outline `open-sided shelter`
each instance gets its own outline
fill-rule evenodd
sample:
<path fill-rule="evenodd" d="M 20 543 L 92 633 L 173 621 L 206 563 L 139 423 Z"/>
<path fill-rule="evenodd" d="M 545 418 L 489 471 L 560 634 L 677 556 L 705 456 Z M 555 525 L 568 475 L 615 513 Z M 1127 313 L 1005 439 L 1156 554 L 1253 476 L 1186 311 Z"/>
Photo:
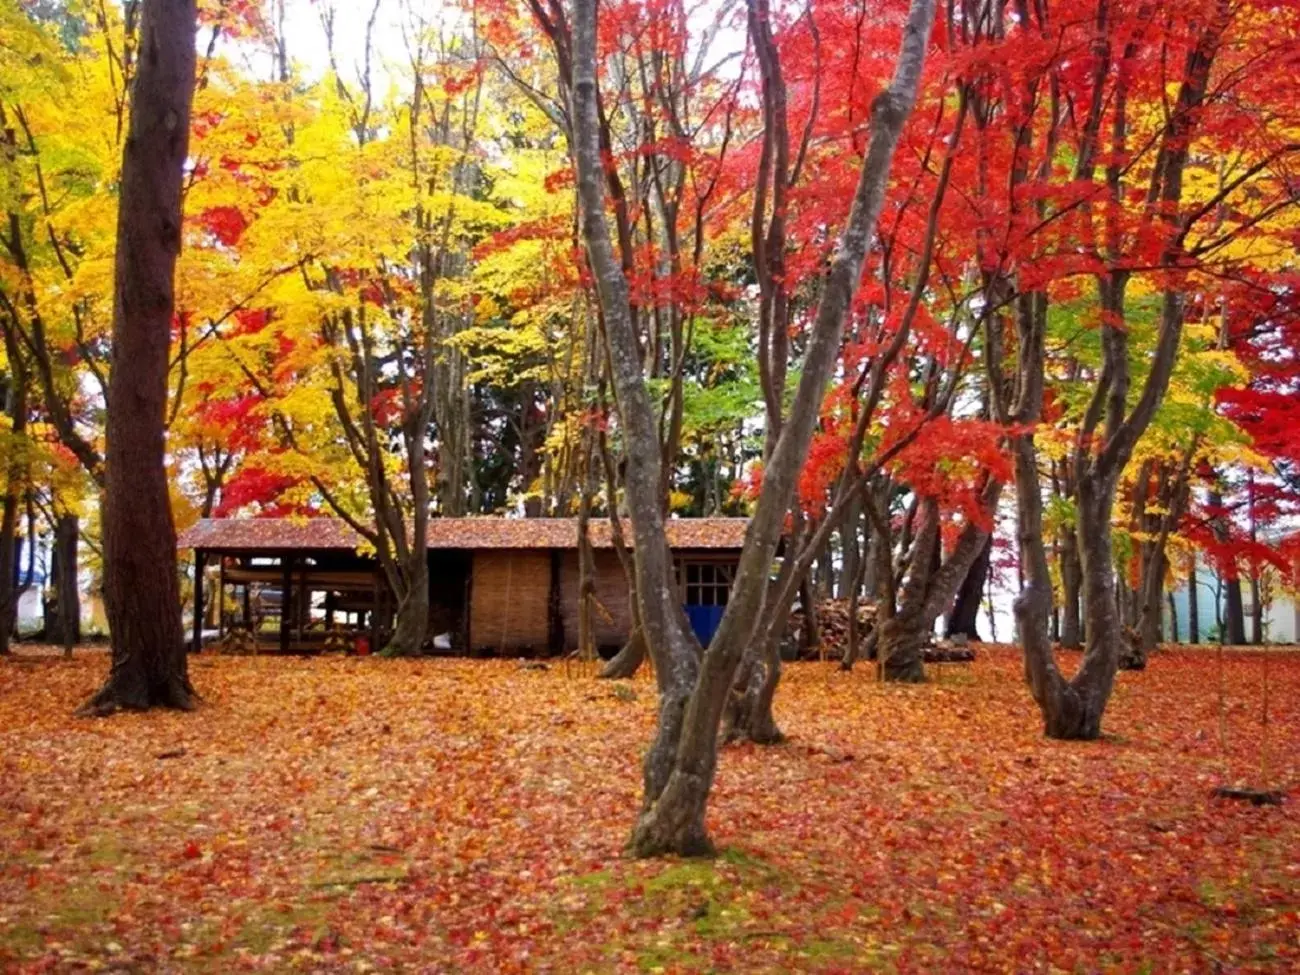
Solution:
<path fill-rule="evenodd" d="M 363 638 L 375 647 L 388 636 L 395 603 L 376 560 L 362 552 L 362 538 L 339 518 L 268 519 L 203 519 L 181 534 L 179 545 L 195 552 L 195 648 L 202 646 L 205 567 L 216 566 L 218 636 L 232 628 L 242 630 L 259 650 L 287 652 L 318 650 Z M 577 647 L 579 610 L 579 559 L 577 519 L 480 517 L 431 519 L 428 535 L 430 580 L 430 632 L 440 649 L 468 653 L 564 653 Z M 741 518 L 671 519 L 665 524 L 684 607 L 701 639 L 709 639 L 726 605 L 748 522 Z M 588 532 L 595 563 L 595 602 L 591 618 L 597 647 L 607 652 L 625 643 L 633 626 L 628 582 L 606 519 L 591 519 Z"/>

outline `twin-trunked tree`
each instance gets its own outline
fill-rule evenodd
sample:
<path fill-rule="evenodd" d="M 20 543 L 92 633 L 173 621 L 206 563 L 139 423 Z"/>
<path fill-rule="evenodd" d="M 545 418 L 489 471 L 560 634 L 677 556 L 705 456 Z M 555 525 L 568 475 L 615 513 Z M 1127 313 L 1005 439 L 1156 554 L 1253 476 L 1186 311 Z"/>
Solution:
<path fill-rule="evenodd" d="M 704 853 L 711 849 L 703 818 L 716 767 L 719 727 L 740 659 L 757 635 L 769 593 L 772 563 L 819 412 L 822 396 L 838 357 L 842 331 L 883 201 L 893 152 L 917 93 L 935 9 L 929 0 L 917 0 L 909 10 L 894 79 L 873 103 L 869 142 L 851 209 L 826 276 L 789 418 L 771 450 L 760 495 L 735 580 L 733 594 L 716 635 L 703 654 L 681 621 L 664 534 L 658 441 L 629 304 L 628 280 L 616 256 L 606 221 L 605 168 L 600 136 L 597 12 L 595 0 L 575 2 L 571 35 L 573 147 L 582 217 L 582 233 L 599 298 L 622 431 L 627 443 L 626 493 L 635 542 L 636 577 L 642 627 L 657 673 L 661 695 L 657 734 L 646 756 L 643 809 L 629 846 L 639 855 Z"/>

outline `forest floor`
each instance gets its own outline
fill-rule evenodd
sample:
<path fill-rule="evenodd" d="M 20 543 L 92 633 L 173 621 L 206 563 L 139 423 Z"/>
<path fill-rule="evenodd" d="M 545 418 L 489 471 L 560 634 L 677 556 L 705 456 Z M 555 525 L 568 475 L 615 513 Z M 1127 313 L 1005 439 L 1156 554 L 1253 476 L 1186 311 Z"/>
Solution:
<path fill-rule="evenodd" d="M 716 861 L 630 861 L 620 855 L 638 804 L 640 755 L 652 728 L 655 700 L 649 677 L 614 686 L 557 664 L 540 671 L 504 661 L 194 657 L 191 678 L 206 701 L 197 712 L 73 719 L 106 670 L 103 652 L 0 664 L 0 970 L 9 971 L 700 971 L 1279 972 L 1300 970 L 1300 654 L 1161 651 L 1145 673 L 1121 675 L 1100 743 L 1044 741 L 1013 650 L 985 647 L 975 665 L 932 668 L 933 682 L 913 688 L 877 685 L 866 666 L 847 676 L 825 663 L 789 666 L 777 700 L 787 745 L 726 749 L 712 800 L 709 826 L 722 851 Z M 1225 782 L 1289 792 L 1285 805 L 1262 807 L 1210 797 Z"/>

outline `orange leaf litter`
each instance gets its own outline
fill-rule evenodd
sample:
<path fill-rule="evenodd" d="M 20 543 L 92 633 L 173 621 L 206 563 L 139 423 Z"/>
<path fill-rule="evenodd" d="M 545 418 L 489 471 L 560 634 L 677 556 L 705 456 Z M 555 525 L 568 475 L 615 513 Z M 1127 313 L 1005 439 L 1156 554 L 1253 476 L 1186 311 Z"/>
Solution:
<path fill-rule="evenodd" d="M 1261 721 L 1262 665 L 1259 654 L 1228 654 L 1224 666 L 1226 752 L 1220 745 L 1219 667 L 1211 651 L 1162 651 L 1145 674 L 1122 675 L 1101 743 L 1044 741 L 1013 650 L 990 649 L 970 668 L 937 668 L 925 687 L 887 687 L 813 663 L 788 667 L 777 707 L 789 744 L 725 750 L 711 807 L 711 831 L 724 852 L 715 862 L 629 861 L 619 854 L 639 801 L 639 756 L 652 728 L 653 684 L 641 678 L 626 690 L 564 669 L 528 670 L 513 662 L 194 657 L 191 674 L 206 703 L 196 714 L 149 713 L 88 722 L 70 716 L 103 677 L 105 654 L 0 664 L 0 964 L 5 971 L 619 972 L 688 971 L 1288 972 L 1300 967 L 1300 653 L 1271 655 L 1267 743 Z M 1291 792 L 1280 808 L 1211 799 L 1212 787 L 1239 782 Z"/>

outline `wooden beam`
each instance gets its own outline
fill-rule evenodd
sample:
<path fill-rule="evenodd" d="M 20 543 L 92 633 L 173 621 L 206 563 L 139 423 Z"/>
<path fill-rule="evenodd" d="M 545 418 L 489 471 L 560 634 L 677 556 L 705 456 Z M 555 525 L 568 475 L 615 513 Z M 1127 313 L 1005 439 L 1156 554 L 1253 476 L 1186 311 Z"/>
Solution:
<path fill-rule="evenodd" d="M 217 623 L 218 641 L 224 636 L 224 596 L 226 583 L 225 574 L 225 557 L 218 557 L 219 573 L 217 595 Z"/>
<path fill-rule="evenodd" d="M 281 556 L 281 596 L 280 619 L 279 641 L 281 653 L 289 653 L 290 635 L 289 623 L 291 608 L 292 570 L 292 556 L 285 555 Z"/>
<path fill-rule="evenodd" d="M 565 648 L 565 634 L 562 609 L 561 572 L 561 551 L 553 548 L 550 553 L 550 579 L 547 610 L 548 616 L 548 652 L 553 655 L 563 655 Z"/>
<path fill-rule="evenodd" d="M 203 606 L 203 576 L 205 557 L 205 551 L 201 549 L 196 549 L 194 567 L 194 598 L 193 639 L 192 652 L 199 653 L 202 648 Z"/>

